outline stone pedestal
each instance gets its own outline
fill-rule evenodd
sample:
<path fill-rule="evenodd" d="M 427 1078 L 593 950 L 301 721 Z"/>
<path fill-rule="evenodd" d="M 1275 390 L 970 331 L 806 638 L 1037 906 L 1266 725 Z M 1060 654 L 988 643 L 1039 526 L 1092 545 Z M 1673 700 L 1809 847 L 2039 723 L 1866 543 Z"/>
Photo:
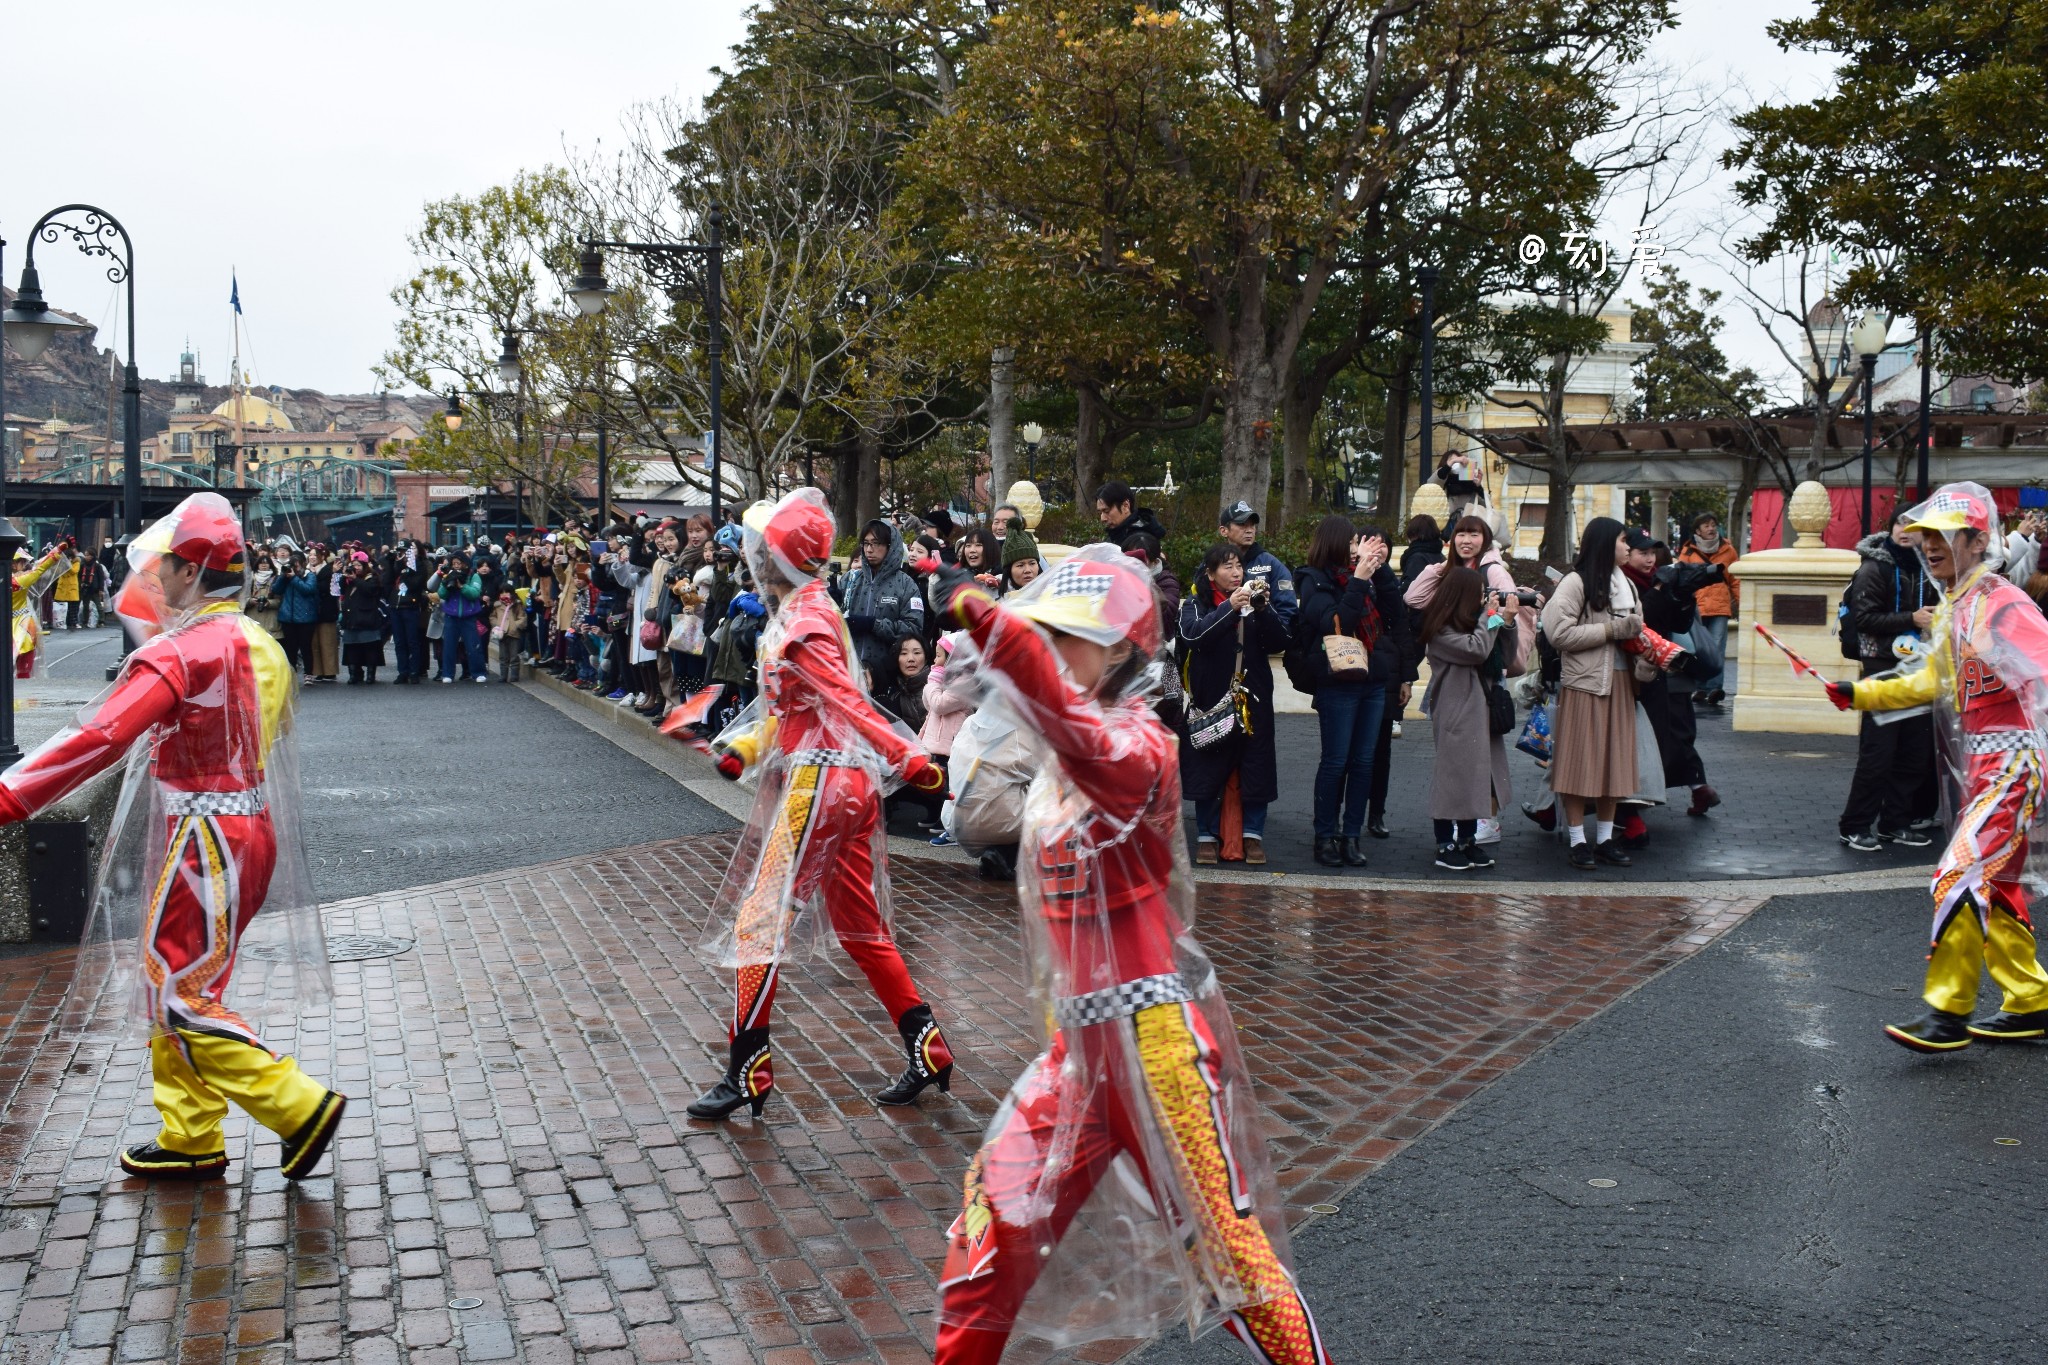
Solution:
<path fill-rule="evenodd" d="M 1741 582 L 1741 620 L 1729 637 L 1730 653 L 1740 655 L 1739 688 L 1734 698 L 1733 727 L 1742 731 L 1855 734 L 1860 723 L 1856 714 L 1837 711 L 1813 677 L 1794 674 L 1788 661 L 1753 631 L 1753 624 L 1761 622 L 1831 680 L 1852 680 L 1858 676 L 1858 663 L 1841 656 L 1836 608 L 1860 561 L 1856 551 L 1827 549 L 1821 540 L 1831 511 L 1827 491 L 1814 481 L 1795 489 L 1788 515 L 1797 537 L 1793 548 L 1755 551 L 1737 560 L 1729 569 Z"/>
<path fill-rule="evenodd" d="M 1029 480 L 1018 480 L 1011 485 L 1003 501 L 1017 508 L 1023 519 L 1026 528 L 1035 536 L 1045 509 L 1040 491 L 1035 483 Z M 1055 566 L 1073 554 L 1077 547 L 1072 545 L 1038 540 L 1039 555 L 1048 568 Z"/>

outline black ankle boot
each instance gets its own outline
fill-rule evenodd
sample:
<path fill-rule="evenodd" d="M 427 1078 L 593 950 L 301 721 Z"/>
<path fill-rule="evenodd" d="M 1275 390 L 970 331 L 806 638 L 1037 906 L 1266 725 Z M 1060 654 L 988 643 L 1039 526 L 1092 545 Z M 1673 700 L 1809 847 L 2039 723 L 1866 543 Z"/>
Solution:
<path fill-rule="evenodd" d="M 1368 865 L 1368 860 L 1362 849 L 1359 837 L 1352 836 L 1342 839 L 1341 849 L 1343 864 L 1350 867 L 1362 868 Z"/>
<path fill-rule="evenodd" d="M 2048 1035 L 2048 1010 L 2017 1013 L 2002 1010 L 1990 1017 L 1970 1023 L 1967 1030 L 1973 1037 L 1987 1041 L 2006 1042 L 2040 1039 Z"/>
<path fill-rule="evenodd" d="M 773 1087 L 768 1027 L 741 1031 L 729 1044 L 729 1065 L 723 1078 L 685 1110 L 692 1118 L 722 1120 L 742 1106 L 750 1106 L 753 1115 L 758 1118 Z"/>
<path fill-rule="evenodd" d="M 949 1093 L 953 1056 L 933 1018 L 930 1006 L 921 1004 L 906 1011 L 897 1022 L 910 1065 L 874 1098 L 878 1104 L 912 1105 L 926 1087 L 936 1084 L 942 1092 Z"/>
<path fill-rule="evenodd" d="M 1341 840 L 1332 838 L 1316 838 L 1314 848 L 1314 859 L 1320 865 L 1328 867 L 1340 867 L 1344 865 L 1343 848 Z"/>
<path fill-rule="evenodd" d="M 1892 1040 L 1909 1049 L 1924 1052 L 1943 1052 L 1956 1050 L 1968 1046 L 1972 1041 L 1968 1014 L 1952 1013 L 1930 1008 L 1922 1018 L 1905 1025 L 1886 1025 L 1884 1031 Z"/>

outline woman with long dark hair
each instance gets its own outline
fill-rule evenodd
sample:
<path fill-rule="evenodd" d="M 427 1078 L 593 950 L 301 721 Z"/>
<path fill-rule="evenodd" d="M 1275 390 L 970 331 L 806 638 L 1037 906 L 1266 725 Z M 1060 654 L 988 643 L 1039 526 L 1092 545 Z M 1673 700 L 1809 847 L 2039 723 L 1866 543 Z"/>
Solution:
<path fill-rule="evenodd" d="M 1627 533 L 1620 521 L 1600 516 L 1586 527 L 1572 573 L 1566 575 L 1542 613 L 1543 630 L 1561 659 L 1559 700 L 1553 723 L 1554 758 L 1550 775 L 1552 787 L 1562 799 L 1571 842 L 1570 865 L 1583 871 L 1599 861 L 1626 867 L 1631 861 L 1614 836 L 1615 804 L 1637 790 L 1634 659 L 1619 643 L 1635 639 L 1643 630 L 1642 608 L 1634 586 L 1617 567 Z M 1596 835 L 1589 847 L 1583 824 L 1588 804 L 1596 808 Z"/>
<path fill-rule="evenodd" d="M 1377 751 L 1383 741 L 1385 709 L 1403 684 L 1407 615 L 1394 574 L 1386 567 L 1389 550 L 1384 537 L 1369 528 L 1361 533 L 1342 515 L 1325 516 L 1312 535 L 1306 564 L 1295 572 L 1298 605 L 1297 628 L 1305 637 L 1305 681 L 1319 719 L 1320 755 L 1314 785 L 1314 856 L 1320 865 L 1364 867 L 1367 861 L 1359 842 L 1366 823 Z M 1336 634 L 1360 640 L 1370 661 L 1365 677 L 1332 677 L 1322 641 Z"/>

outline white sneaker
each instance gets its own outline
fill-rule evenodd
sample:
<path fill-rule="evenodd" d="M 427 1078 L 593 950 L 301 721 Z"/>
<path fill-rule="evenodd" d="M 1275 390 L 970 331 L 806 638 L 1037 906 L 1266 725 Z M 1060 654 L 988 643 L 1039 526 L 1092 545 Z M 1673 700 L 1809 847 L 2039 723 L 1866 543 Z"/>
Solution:
<path fill-rule="evenodd" d="M 1501 838 L 1501 824 L 1497 818 L 1478 818 L 1474 842 L 1481 845 L 1498 844 Z"/>
<path fill-rule="evenodd" d="M 1391 730 L 1391 738 L 1396 739 L 1402 738 L 1403 734 L 1403 728 L 1402 721 L 1397 719 L 1392 723 Z"/>
<path fill-rule="evenodd" d="M 454 678 L 444 676 L 439 680 L 445 685 L 449 685 L 454 682 Z"/>
<path fill-rule="evenodd" d="M 483 675 L 477 675 L 471 680 L 477 684 L 486 684 L 488 680 L 487 676 Z"/>

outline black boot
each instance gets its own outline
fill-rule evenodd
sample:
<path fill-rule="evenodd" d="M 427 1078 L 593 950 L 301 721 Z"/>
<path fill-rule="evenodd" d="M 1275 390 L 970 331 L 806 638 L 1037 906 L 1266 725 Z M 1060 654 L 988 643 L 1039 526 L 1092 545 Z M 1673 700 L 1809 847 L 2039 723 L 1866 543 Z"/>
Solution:
<path fill-rule="evenodd" d="M 280 1171 L 285 1179 L 296 1181 L 306 1178 L 319 1163 L 336 1133 L 348 1102 L 346 1097 L 330 1090 L 322 1099 L 313 1116 L 294 1133 L 283 1140 Z"/>
<path fill-rule="evenodd" d="M 729 1044 L 729 1067 L 721 1080 L 686 1109 L 691 1117 L 710 1120 L 724 1119 L 743 1105 L 750 1106 L 753 1115 L 758 1118 L 773 1087 L 768 1027 L 743 1030 Z"/>
<path fill-rule="evenodd" d="M 1316 838 L 1314 852 L 1315 861 L 1320 865 L 1328 867 L 1340 867 L 1344 865 L 1343 848 L 1342 843 L 1338 838 Z"/>
<path fill-rule="evenodd" d="M 1385 821 L 1384 812 L 1371 814 L 1367 822 L 1366 831 L 1370 836 L 1376 839 L 1385 839 L 1390 837 Z"/>
<path fill-rule="evenodd" d="M 949 1093 L 953 1057 L 927 1005 L 921 1004 L 905 1011 L 897 1024 L 909 1059 L 909 1066 L 875 1097 L 876 1103 L 888 1105 L 912 1105 L 924 1089 L 935 1083 L 942 1092 Z"/>
<path fill-rule="evenodd" d="M 1924 1052 L 1948 1052 L 1968 1046 L 1972 1040 L 1968 1015 L 1931 1009 L 1920 1019 L 1905 1025 L 1886 1025 L 1884 1031 L 1894 1041 L 1912 1050 Z"/>
<path fill-rule="evenodd" d="M 228 1170 L 229 1160 L 224 1149 L 218 1152 L 196 1156 L 172 1152 L 152 1141 L 124 1149 L 119 1159 L 121 1169 L 129 1175 L 146 1179 L 193 1181 L 221 1179 Z"/>
<path fill-rule="evenodd" d="M 1368 860 L 1362 849 L 1359 838 L 1355 836 L 1349 836 L 1342 840 L 1341 848 L 1343 864 L 1350 867 L 1361 868 L 1368 866 Z"/>
<path fill-rule="evenodd" d="M 2026 1041 L 2048 1037 L 2048 1010 L 2015 1013 L 2002 1010 L 1988 1018 L 1970 1023 L 1967 1028 L 1969 1034 L 1978 1039 L 1997 1042 Z"/>

